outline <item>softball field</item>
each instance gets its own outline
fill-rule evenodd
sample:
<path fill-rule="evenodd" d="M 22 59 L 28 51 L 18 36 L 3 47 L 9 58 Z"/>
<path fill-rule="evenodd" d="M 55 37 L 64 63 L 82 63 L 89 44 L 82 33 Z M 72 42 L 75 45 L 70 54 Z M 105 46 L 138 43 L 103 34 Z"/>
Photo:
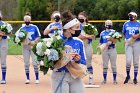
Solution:
<path fill-rule="evenodd" d="M 7 84 L 3 85 L 0 85 L 0 93 L 53 93 L 51 87 L 51 78 L 50 80 L 51 71 L 46 75 L 44 76 L 40 71 L 40 84 L 35 84 L 35 78 L 33 69 L 32 64 L 30 68 L 31 78 L 31 84 L 26 85 L 25 83 L 24 85 L 25 80 L 24 65 L 23 61 L 23 57 L 21 56 L 13 55 L 9 55 L 7 58 Z M 125 55 L 118 55 L 117 60 L 117 69 L 118 73 L 117 78 L 118 84 L 116 85 L 113 84 L 113 78 L 110 67 L 110 63 L 109 66 L 108 73 L 107 84 L 105 85 L 101 85 L 102 79 L 103 81 L 102 72 L 102 65 L 101 56 L 99 55 L 93 55 L 93 59 L 94 75 L 94 81 L 95 85 L 99 85 L 101 87 L 97 88 L 84 88 L 86 89 L 86 93 L 119 93 L 117 92 L 126 93 L 139 93 L 140 89 L 140 83 L 139 83 L 136 85 L 135 85 L 132 83 L 131 83 L 124 85 L 123 82 L 125 78 Z M 88 82 L 88 76 L 87 76 L 83 78 L 84 83 L 87 84 Z M 132 81 L 133 79 L 133 65 L 132 63 L 131 76 Z M 140 80 L 140 73 L 138 76 L 138 83 Z M 1 78 L 1 73 L 0 75 Z M 1 68 L 0 71 L 1 72 Z"/>

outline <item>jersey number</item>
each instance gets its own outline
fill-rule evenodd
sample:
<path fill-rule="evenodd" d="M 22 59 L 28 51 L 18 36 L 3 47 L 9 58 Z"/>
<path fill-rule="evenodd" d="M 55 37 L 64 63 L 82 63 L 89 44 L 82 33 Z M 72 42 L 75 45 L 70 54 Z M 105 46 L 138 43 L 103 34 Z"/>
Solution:
<path fill-rule="evenodd" d="M 129 30 L 129 34 L 135 34 L 135 30 Z"/>

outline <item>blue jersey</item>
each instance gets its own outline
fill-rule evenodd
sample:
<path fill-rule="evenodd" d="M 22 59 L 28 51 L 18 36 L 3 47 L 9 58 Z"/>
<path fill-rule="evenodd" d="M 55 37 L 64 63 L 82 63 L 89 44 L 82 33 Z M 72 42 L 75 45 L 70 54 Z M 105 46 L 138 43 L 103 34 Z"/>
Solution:
<path fill-rule="evenodd" d="M 31 24 L 28 26 L 25 25 L 20 28 L 20 30 L 26 30 L 24 31 L 28 32 L 28 39 L 32 41 L 34 41 L 36 38 L 41 36 L 41 35 L 37 26 L 32 24 Z"/>
<path fill-rule="evenodd" d="M 108 37 L 108 36 L 113 30 L 113 32 L 116 31 L 112 29 L 110 30 L 105 30 L 100 33 L 100 42 L 101 44 L 106 43 L 109 41 L 107 37 Z M 112 44 L 107 47 L 109 48 L 115 48 L 115 44 Z"/>
<path fill-rule="evenodd" d="M 57 22 L 55 23 L 50 23 L 45 30 L 52 28 L 54 26 L 58 26 L 58 32 L 61 36 L 62 34 L 62 23 L 61 22 Z M 51 30 L 50 33 L 55 34 L 56 31 L 55 30 Z"/>
<path fill-rule="evenodd" d="M 82 34 L 84 34 L 85 33 L 83 29 L 82 24 L 80 24 L 81 35 Z M 92 43 L 92 39 L 88 39 L 88 44 Z"/>
<path fill-rule="evenodd" d="M 72 37 L 68 39 L 64 44 L 65 45 L 63 46 L 68 45 L 72 47 L 74 52 L 78 53 L 81 57 L 80 61 L 78 62 L 81 64 L 87 65 L 86 64 L 86 59 L 84 47 L 83 42 L 81 41 L 82 40 L 76 37 Z M 66 67 L 65 66 L 63 67 L 57 70 L 63 70 L 67 71 Z M 67 38 L 65 36 L 61 36 L 63 37 L 61 38 L 65 40 Z"/>
<path fill-rule="evenodd" d="M 3 25 L 5 22 L 4 21 L 0 21 L 0 25 Z M 2 36 L 2 39 L 7 39 L 7 36 Z"/>
<path fill-rule="evenodd" d="M 140 22 L 137 21 L 135 22 L 128 21 L 124 23 L 122 32 L 125 36 L 126 40 L 132 37 L 133 34 L 138 34 L 139 32 L 138 28 L 140 27 Z M 137 39 L 136 40 L 136 41 L 140 41 L 140 38 L 139 38 Z"/>

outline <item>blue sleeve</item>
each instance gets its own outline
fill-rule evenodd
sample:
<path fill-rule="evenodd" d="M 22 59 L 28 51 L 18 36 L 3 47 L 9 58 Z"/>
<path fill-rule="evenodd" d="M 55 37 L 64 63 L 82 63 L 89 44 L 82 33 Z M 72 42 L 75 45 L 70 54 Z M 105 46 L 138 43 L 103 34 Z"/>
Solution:
<path fill-rule="evenodd" d="M 80 53 L 81 58 L 79 62 L 80 63 L 86 65 L 86 58 L 84 46 L 82 42 L 81 41 Z"/>
<path fill-rule="evenodd" d="M 100 43 L 103 43 L 102 33 L 101 35 L 100 33 L 100 41 L 99 39 Z"/>
<path fill-rule="evenodd" d="M 37 37 L 41 36 L 40 32 L 37 26 L 35 26 L 35 33 Z"/>
<path fill-rule="evenodd" d="M 122 32 L 124 36 L 126 32 L 125 24 L 123 25 L 123 29 Z"/>

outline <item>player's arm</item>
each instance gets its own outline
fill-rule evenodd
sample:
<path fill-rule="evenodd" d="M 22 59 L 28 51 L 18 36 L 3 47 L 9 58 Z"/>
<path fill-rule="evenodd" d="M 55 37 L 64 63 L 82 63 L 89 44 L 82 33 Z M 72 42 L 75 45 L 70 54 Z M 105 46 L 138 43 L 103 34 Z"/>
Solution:
<path fill-rule="evenodd" d="M 80 34 L 79 38 L 82 39 L 92 39 L 96 37 L 93 35 L 89 35 L 85 33 L 81 33 L 83 34 Z"/>
<path fill-rule="evenodd" d="M 54 26 L 50 28 L 50 25 L 48 25 L 46 29 L 45 29 L 43 34 L 46 35 L 47 35 L 53 30 L 55 30 L 59 28 L 58 26 Z"/>
<path fill-rule="evenodd" d="M 140 38 L 140 34 L 135 34 L 131 36 L 133 37 L 132 38 L 136 39 L 139 38 Z"/>

